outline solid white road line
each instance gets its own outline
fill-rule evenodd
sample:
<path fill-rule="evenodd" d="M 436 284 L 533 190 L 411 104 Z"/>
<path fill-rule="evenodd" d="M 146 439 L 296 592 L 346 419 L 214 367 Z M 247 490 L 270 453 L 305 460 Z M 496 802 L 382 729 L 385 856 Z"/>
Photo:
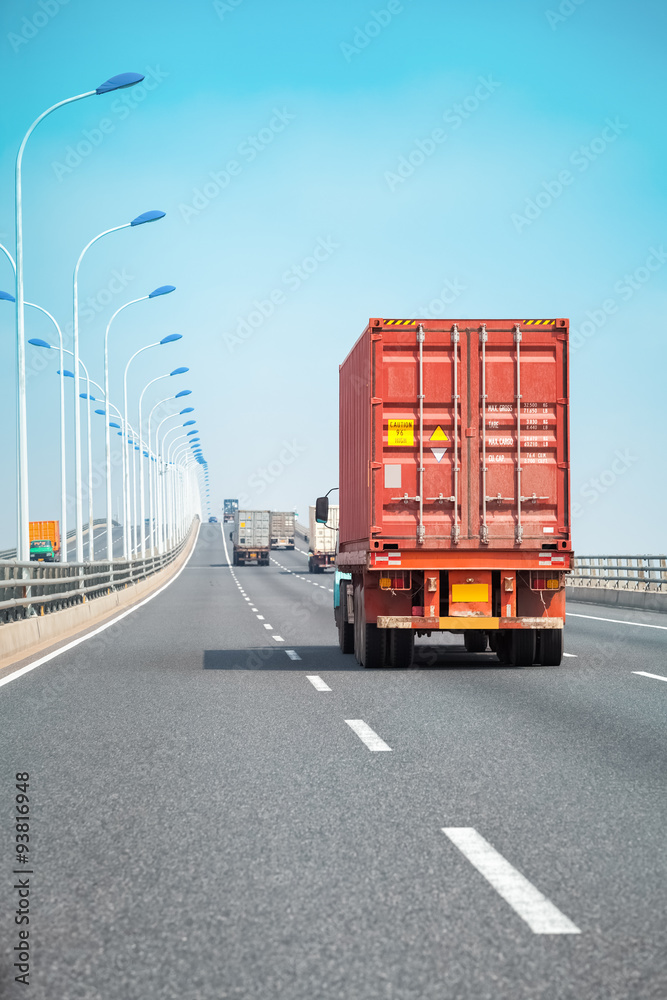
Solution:
<path fill-rule="evenodd" d="M 317 675 L 307 675 L 307 679 L 309 680 L 316 690 L 323 692 L 331 692 L 331 688 Z"/>
<path fill-rule="evenodd" d="M 605 618 L 594 616 L 578 614 L 567 612 L 567 617 L 576 617 L 612 623 L 623 624 L 639 627 L 644 627 L 653 628 L 661 630 L 667 630 L 667 626 L 663 626 L 651 624 L 633 622 L 625 620 L 618 620 Z"/>
<path fill-rule="evenodd" d="M 633 673 L 637 675 L 659 680 L 667 682 L 667 677 L 647 672 L 641 671 L 633 671 Z"/>
<path fill-rule="evenodd" d="M 78 638 L 1 679 L 0 680 L 0 687 L 31 671 L 37 667 L 55 658 L 65 652 L 79 645 L 109 628 L 147 604 L 169 587 L 181 574 L 188 564 L 196 548 L 201 523 L 197 530 L 197 536 L 187 559 L 179 571 L 165 584 L 152 594 L 117 616 L 85 635 Z"/>
<path fill-rule="evenodd" d="M 579 934 L 580 930 L 473 828 L 451 828 L 441 828 L 451 841 L 536 934 Z"/>
<path fill-rule="evenodd" d="M 297 654 L 295 650 L 290 649 L 286 649 L 285 652 L 288 657 L 294 661 L 298 661 L 302 658 Z"/>
<path fill-rule="evenodd" d="M 359 737 L 371 751 L 379 752 L 380 751 L 391 751 L 391 748 L 362 720 L 350 720 L 346 719 L 345 722 Z"/>

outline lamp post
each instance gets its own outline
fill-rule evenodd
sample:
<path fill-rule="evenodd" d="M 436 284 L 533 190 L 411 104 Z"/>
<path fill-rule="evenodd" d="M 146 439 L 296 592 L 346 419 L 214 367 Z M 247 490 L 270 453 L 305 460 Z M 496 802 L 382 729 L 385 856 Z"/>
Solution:
<path fill-rule="evenodd" d="M 195 424 L 196 420 L 189 420 L 182 424 L 181 427 L 174 427 L 164 433 L 161 448 L 156 436 L 156 444 L 159 450 L 157 452 L 162 464 L 162 476 L 165 481 L 162 486 L 162 494 L 161 505 L 164 516 L 162 523 L 159 543 L 161 552 L 169 536 L 169 497 L 168 466 L 165 460 L 165 449 L 166 441 L 170 434 L 181 429 Z M 175 439 L 174 443 L 178 440 L 187 440 L 187 434 L 181 434 L 179 438 Z"/>
<path fill-rule="evenodd" d="M 164 217 L 166 213 L 158 210 L 151 210 L 136 217 L 129 222 L 104 230 L 88 242 L 81 252 L 74 269 L 73 282 L 73 342 L 75 361 L 75 372 L 77 380 L 76 390 L 78 395 L 79 388 L 78 381 L 79 334 L 78 327 L 78 274 L 83 257 L 92 246 L 106 235 L 127 228 L 131 228 L 154 221 Z M 81 469 L 81 451 L 80 418 L 77 410 L 75 414 L 75 481 L 77 529 L 76 541 L 77 549 L 77 561 L 83 552 L 82 529 L 81 525 L 82 511 Z"/>
<path fill-rule="evenodd" d="M 106 399 L 109 395 L 109 373 L 108 342 L 111 325 L 118 314 L 131 305 L 146 300 L 161 296 L 175 290 L 175 286 L 165 285 L 157 288 L 147 295 L 141 296 L 122 305 L 113 313 L 107 324 L 104 341 L 104 378 Z M 109 415 L 107 411 L 106 418 L 105 449 L 105 456 L 107 471 L 107 549 L 107 557 L 110 562 L 113 557 L 111 537 L 111 522 L 112 518 L 111 505 L 110 448 Z M 125 453 L 123 449 L 123 464 L 125 459 Z"/>
<path fill-rule="evenodd" d="M 15 171 L 16 278 L 17 395 L 17 556 L 20 561 L 29 561 L 29 512 L 26 388 L 24 325 L 24 306 L 23 224 L 22 213 L 22 160 L 27 141 L 38 124 L 54 111 L 61 107 L 88 97 L 130 87 L 144 80 L 144 75 L 133 73 L 124 73 L 111 78 L 93 90 L 79 94 L 56 103 L 37 117 L 25 134 L 18 150 Z"/>
<path fill-rule="evenodd" d="M 124 419 L 126 426 L 128 423 L 127 375 L 130 365 L 134 359 L 146 350 L 182 339 L 182 335 L 178 334 L 171 334 L 154 343 L 146 345 L 135 352 L 129 359 L 125 367 L 123 383 L 124 389 Z M 129 479 L 129 456 L 127 454 L 125 476 L 125 495 L 126 499 L 124 533 L 124 558 L 128 559 L 128 543 L 129 539 L 128 528 L 128 521 L 131 515 L 130 508 Z M 133 542 L 132 549 L 136 550 L 136 524 L 133 525 L 132 536 Z"/>
<path fill-rule="evenodd" d="M 157 463 L 157 457 L 153 456 L 149 462 L 149 508 L 151 551 L 155 550 L 156 544 L 156 533 L 155 528 L 156 508 L 153 503 L 153 498 L 154 488 L 153 463 Z M 151 418 L 156 409 L 172 399 L 178 399 L 190 395 L 192 391 L 187 389 L 181 391 L 172 397 L 167 397 L 154 405 L 149 414 L 148 421 L 148 441 L 149 455 L 152 451 Z"/>
<path fill-rule="evenodd" d="M 139 398 L 139 420 L 138 424 L 140 436 L 141 435 L 143 426 L 142 415 L 142 406 L 144 394 L 151 385 L 165 378 L 186 373 L 190 370 L 186 367 L 179 367 L 170 372 L 157 377 L 148 382 L 142 391 Z M 140 520 L 144 524 L 145 508 L 145 491 L 144 466 L 140 455 Z M 142 529 L 141 540 L 141 557 L 145 559 L 145 536 Z M 150 433 L 148 437 L 149 460 L 150 462 Z"/>
<path fill-rule="evenodd" d="M 163 552 L 163 529 L 164 521 L 163 517 L 164 483 L 165 473 L 161 456 L 159 441 L 159 436 L 160 428 L 169 420 L 182 414 L 170 414 L 163 418 L 158 425 L 156 429 L 155 447 L 156 463 L 157 463 L 155 488 L 156 496 L 156 540 L 159 554 Z M 165 437 L 173 430 L 179 429 L 175 427 L 165 433 Z M 149 445 L 150 443 L 150 433 L 149 435 Z M 194 420 L 189 422 L 193 424 Z"/>

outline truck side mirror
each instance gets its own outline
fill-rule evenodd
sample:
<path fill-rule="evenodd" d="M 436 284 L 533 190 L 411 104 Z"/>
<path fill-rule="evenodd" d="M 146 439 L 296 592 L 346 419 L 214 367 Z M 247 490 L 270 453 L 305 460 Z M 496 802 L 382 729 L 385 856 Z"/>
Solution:
<path fill-rule="evenodd" d="M 329 506 L 329 501 L 327 496 L 316 498 L 315 516 L 316 522 L 326 524 L 328 520 Z"/>

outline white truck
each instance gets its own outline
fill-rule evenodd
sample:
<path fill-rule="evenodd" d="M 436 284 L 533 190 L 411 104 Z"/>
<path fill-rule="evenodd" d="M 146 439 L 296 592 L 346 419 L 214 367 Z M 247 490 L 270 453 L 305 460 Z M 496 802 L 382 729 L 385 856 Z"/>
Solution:
<path fill-rule="evenodd" d="M 309 561 L 308 568 L 310 573 L 322 573 L 326 567 L 333 567 L 335 563 L 337 543 L 339 516 L 339 505 L 330 505 L 327 524 L 317 523 L 315 516 L 315 506 L 311 505 L 309 509 Z"/>

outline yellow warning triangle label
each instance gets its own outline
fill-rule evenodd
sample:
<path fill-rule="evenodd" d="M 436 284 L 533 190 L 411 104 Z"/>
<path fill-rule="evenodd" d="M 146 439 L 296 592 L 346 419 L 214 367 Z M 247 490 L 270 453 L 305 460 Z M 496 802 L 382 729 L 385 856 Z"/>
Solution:
<path fill-rule="evenodd" d="M 430 438 L 431 441 L 447 441 L 450 440 L 439 424 L 433 433 Z"/>

